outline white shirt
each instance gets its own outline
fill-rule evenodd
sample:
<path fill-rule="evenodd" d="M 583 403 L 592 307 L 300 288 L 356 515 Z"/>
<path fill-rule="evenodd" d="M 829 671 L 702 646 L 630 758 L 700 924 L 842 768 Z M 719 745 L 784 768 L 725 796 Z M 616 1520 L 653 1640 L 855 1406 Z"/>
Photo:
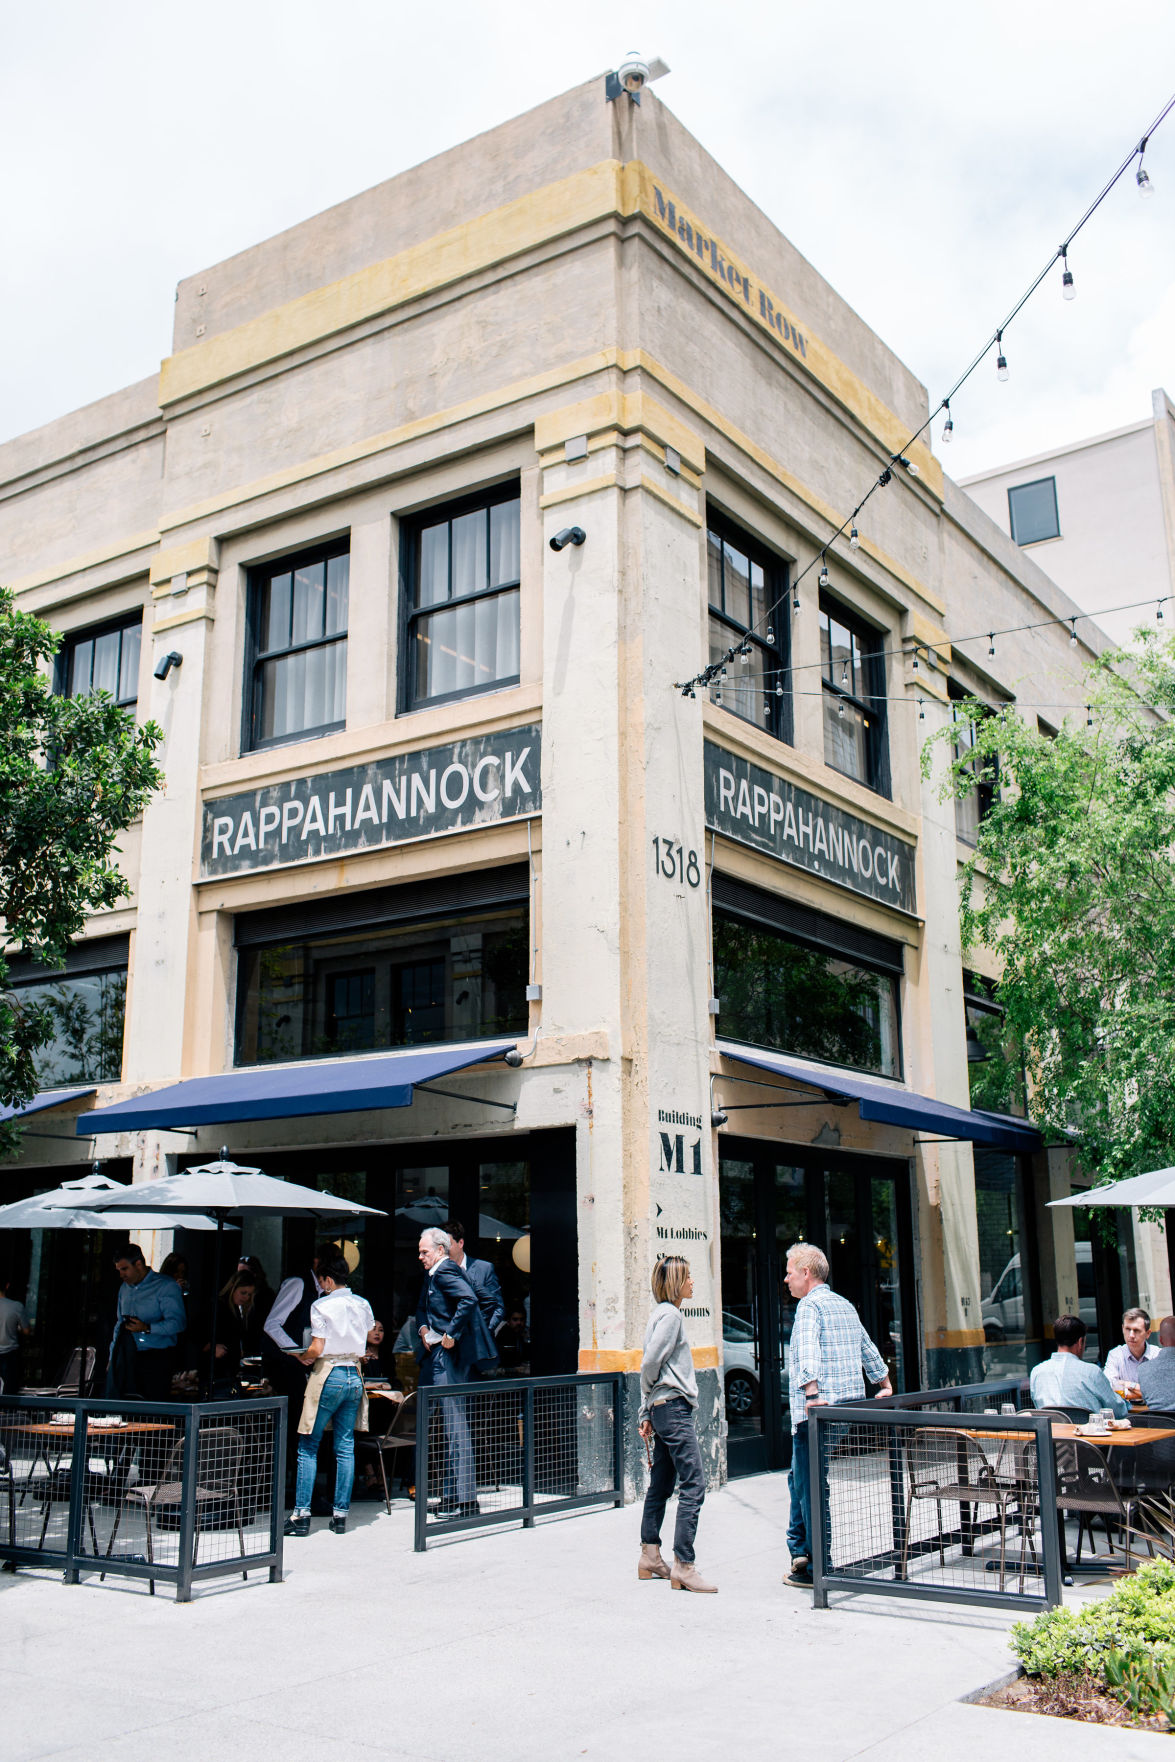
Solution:
<path fill-rule="evenodd" d="M 367 1301 L 345 1287 L 340 1287 L 318 1299 L 312 1306 L 310 1320 L 311 1336 L 325 1340 L 323 1356 L 362 1355 L 368 1350 L 367 1334 L 374 1325 L 374 1313 Z"/>
<path fill-rule="evenodd" d="M 303 1290 L 303 1279 L 299 1274 L 283 1280 L 264 1324 L 264 1332 L 283 1350 L 295 1349 L 302 1350 L 303 1340 L 294 1341 L 282 1326 L 302 1300 Z M 316 1274 L 312 1274 L 316 1289 L 320 1294 L 322 1289 Z"/>
<path fill-rule="evenodd" d="M 1105 1366 L 1105 1376 L 1112 1382 L 1125 1382 L 1136 1383 L 1138 1379 L 1137 1373 L 1142 1363 L 1157 1356 L 1158 1347 L 1147 1340 L 1142 1358 L 1135 1359 L 1129 1345 L 1124 1342 L 1110 1350 Z"/>

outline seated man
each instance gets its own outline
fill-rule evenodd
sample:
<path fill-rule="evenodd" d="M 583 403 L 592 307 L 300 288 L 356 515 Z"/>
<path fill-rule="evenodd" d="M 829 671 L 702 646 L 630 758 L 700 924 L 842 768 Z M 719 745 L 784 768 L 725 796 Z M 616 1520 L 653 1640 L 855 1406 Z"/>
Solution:
<path fill-rule="evenodd" d="M 1149 1343 L 1150 1317 L 1143 1308 L 1133 1307 L 1125 1311 L 1122 1320 L 1123 1343 L 1111 1349 L 1104 1368 L 1107 1379 L 1113 1384 L 1137 1386 L 1139 1371 L 1143 1363 L 1155 1356 L 1158 1348 Z"/>
<path fill-rule="evenodd" d="M 1175 1412 L 1175 1315 L 1162 1318 L 1159 1329 L 1159 1344 L 1155 1354 L 1138 1367 L 1137 1378 L 1143 1398 L 1150 1409 L 1166 1412 Z"/>
<path fill-rule="evenodd" d="M 1053 1328 L 1056 1350 L 1052 1357 L 1033 1368 L 1029 1379 L 1032 1402 L 1035 1407 L 1079 1409 L 1088 1415 L 1103 1409 L 1111 1409 L 1116 1417 L 1126 1417 L 1129 1411 L 1127 1403 L 1115 1394 L 1108 1380 L 1097 1365 L 1082 1363 L 1087 1326 L 1078 1316 L 1065 1315 L 1056 1319 Z"/>

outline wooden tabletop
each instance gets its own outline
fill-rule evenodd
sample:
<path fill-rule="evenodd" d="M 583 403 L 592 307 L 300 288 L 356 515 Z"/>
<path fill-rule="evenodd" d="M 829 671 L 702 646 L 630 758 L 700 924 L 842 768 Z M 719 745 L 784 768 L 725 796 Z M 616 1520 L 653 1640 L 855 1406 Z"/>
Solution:
<path fill-rule="evenodd" d="M 101 1436 L 115 1437 L 132 1434 L 172 1432 L 176 1429 L 173 1423 L 140 1421 L 117 1426 L 105 1426 L 99 1425 L 87 1428 L 87 1440 L 92 1440 Z M 0 1421 L 0 1429 L 28 1436 L 63 1438 L 72 1438 L 75 1430 L 74 1422 L 56 1424 L 47 1422 L 23 1424 Z"/>
<path fill-rule="evenodd" d="M 1092 1434 L 1080 1431 L 1075 1425 L 1056 1423 L 1051 1428 L 1054 1440 L 1080 1440 L 1094 1443 L 1099 1447 L 1135 1447 L 1163 1440 L 1175 1438 L 1175 1429 L 1169 1428 L 1131 1426 L 1101 1434 Z"/>

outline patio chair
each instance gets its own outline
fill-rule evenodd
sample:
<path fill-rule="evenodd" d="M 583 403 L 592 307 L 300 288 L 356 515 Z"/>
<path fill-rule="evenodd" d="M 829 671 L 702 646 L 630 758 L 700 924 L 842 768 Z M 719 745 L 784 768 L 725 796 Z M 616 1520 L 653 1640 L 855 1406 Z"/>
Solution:
<path fill-rule="evenodd" d="M 89 1395 L 92 1391 L 98 1350 L 94 1347 L 85 1348 L 85 1363 L 84 1376 L 82 1370 L 82 1347 L 73 1349 L 64 1367 L 59 1383 L 41 1387 L 25 1387 L 21 1393 L 31 1396 L 77 1397 L 79 1388 L 79 1378 L 81 1378 L 83 1393 Z"/>
<path fill-rule="evenodd" d="M 223 1426 L 203 1426 L 199 1429 L 196 1496 L 196 1529 L 199 1534 L 201 1511 L 207 1512 L 210 1505 L 231 1506 L 242 1559 L 245 1553 L 239 1486 L 243 1445 L 241 1435 L 235 1428 Z M 183 1501 L 182 1467 L 185 1442 L 182 1438 L 173 1445 L 158 1484 L 133 1486 L 125 1491 L 108 1542 L 106 1557 L 110 1557 L 126 1506 L 142 1507 L 145 1516 L 147 1560 L 154 1563 L 154 1521 L 161 1511 L 177 1512 Z M 151 1596 L 155 1593 L 155 1579 L 149 1579 Z"/>
<path fill-rule="evenodd" d="M 8 1542 L 10 1546 L 15 1545 L 15 1480 L 10 1460 L 4 1446 L 0 1443 L 0 1486 L 4 1489 L 8 1514 Z"/>
<path fill-rule="evenodd" d="M 417 1394 L 413 1392 L 402 1402 L 396 1404 L 390 1423 L 382 1434 L 355 1437 L 356 1449 L 374 1449 L 377 1454 L 386 1509 L 390 1515 L 391 1510 L 389 1486 L 384 1455 L 406 1449 L 415 1450 Z"/>
<path fill-rule="evenodd" d="M 901 1578 L 906 1578 L 913 1509 L 918 1501 L 935 1501 L 938 1527 L 937 1537 L 940 1566 L 945 1567 L 944 1504 L 993 1507 L 998 1515 L 1000 1537 L 999 1552 L 1000 1591 L 1005 1589 L 1008 1505 L 1025 1496 L 1020 1485 L 999 1484 L 992 1466 L 977 1441 L 962 1430 L 934 1427 L 913 1429 L 902 1436 L 908 1482 L 901 1554 Z M 1022 1522 L 1020 1575 L 1022 1587 L 1025 1570 L 1025 1526 Z"/>
<path fill-rule="evenodd" d="M 1078 1518 L 1077 1550 L 1074 1565 L 1079 1568 L 1084 1532 L 1089 1529 L 1091 1552 L 1096 1552 L 1093 1541 L 1093 1522 L 1098 1516 L 1103 1519 L 1111 1549 L 1115 1548 L 1114 1528 L 1121 1530 L 1124 1540 L 1125 1568 L 1130 1571 L 1135 1538 L 1146 1543 L 1150 1556 L 1154 1556 L 1156 1541 L 1162 1549 L 1171 1547 L 1170 1539 L 1135 1520 L 1140 1508 L 1139 1496 L 1127 1486 L 1121 1486 L 1115 1481 L 1106 1456 L 1098 1446 L 1086 1438 L 1055 1442 L 1057 1473 L 1056 1503 L 1058 1510 L 1075 1513 Z"/>

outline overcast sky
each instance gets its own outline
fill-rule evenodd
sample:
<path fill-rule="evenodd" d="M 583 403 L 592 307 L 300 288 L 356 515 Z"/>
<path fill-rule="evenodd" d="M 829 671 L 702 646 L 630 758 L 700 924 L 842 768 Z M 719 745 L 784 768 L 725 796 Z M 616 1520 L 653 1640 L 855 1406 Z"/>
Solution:
<path fill-rule="evenodd" d="M 4 160 L 0 265 L 0 439 L 19 433 L 155 371 L 169 344 L 176 281 L 615 64 L 631 46 L 672 66 L 657 93 L 939 399 L 1175 89 L 1175 6 L 1152 6 L 1117 16 L 1083 0 L 881 6 L 844 0 L 766 6 L 744 0 L 552 7 L 527 1 L 403 5 L 403 0 L 208 0 L 189 8 L 154 0 L 42 0 L 34 8 L 6 0 L 0 45 L 0 131 Z M 943 461 L 955 477 L 1150 416 L 1151 388 L 1175 389 L 1175 114 L 1146 155 L 1157 197 L 1141 202 L 1131 172 L 1081 237 L 1070 256 L 1079 297 L 1063 304 L 1058 269 L 1006 336 L 1011 380 L 997 386 L 993 361 L 955 401 L 955 442 Z"/>

